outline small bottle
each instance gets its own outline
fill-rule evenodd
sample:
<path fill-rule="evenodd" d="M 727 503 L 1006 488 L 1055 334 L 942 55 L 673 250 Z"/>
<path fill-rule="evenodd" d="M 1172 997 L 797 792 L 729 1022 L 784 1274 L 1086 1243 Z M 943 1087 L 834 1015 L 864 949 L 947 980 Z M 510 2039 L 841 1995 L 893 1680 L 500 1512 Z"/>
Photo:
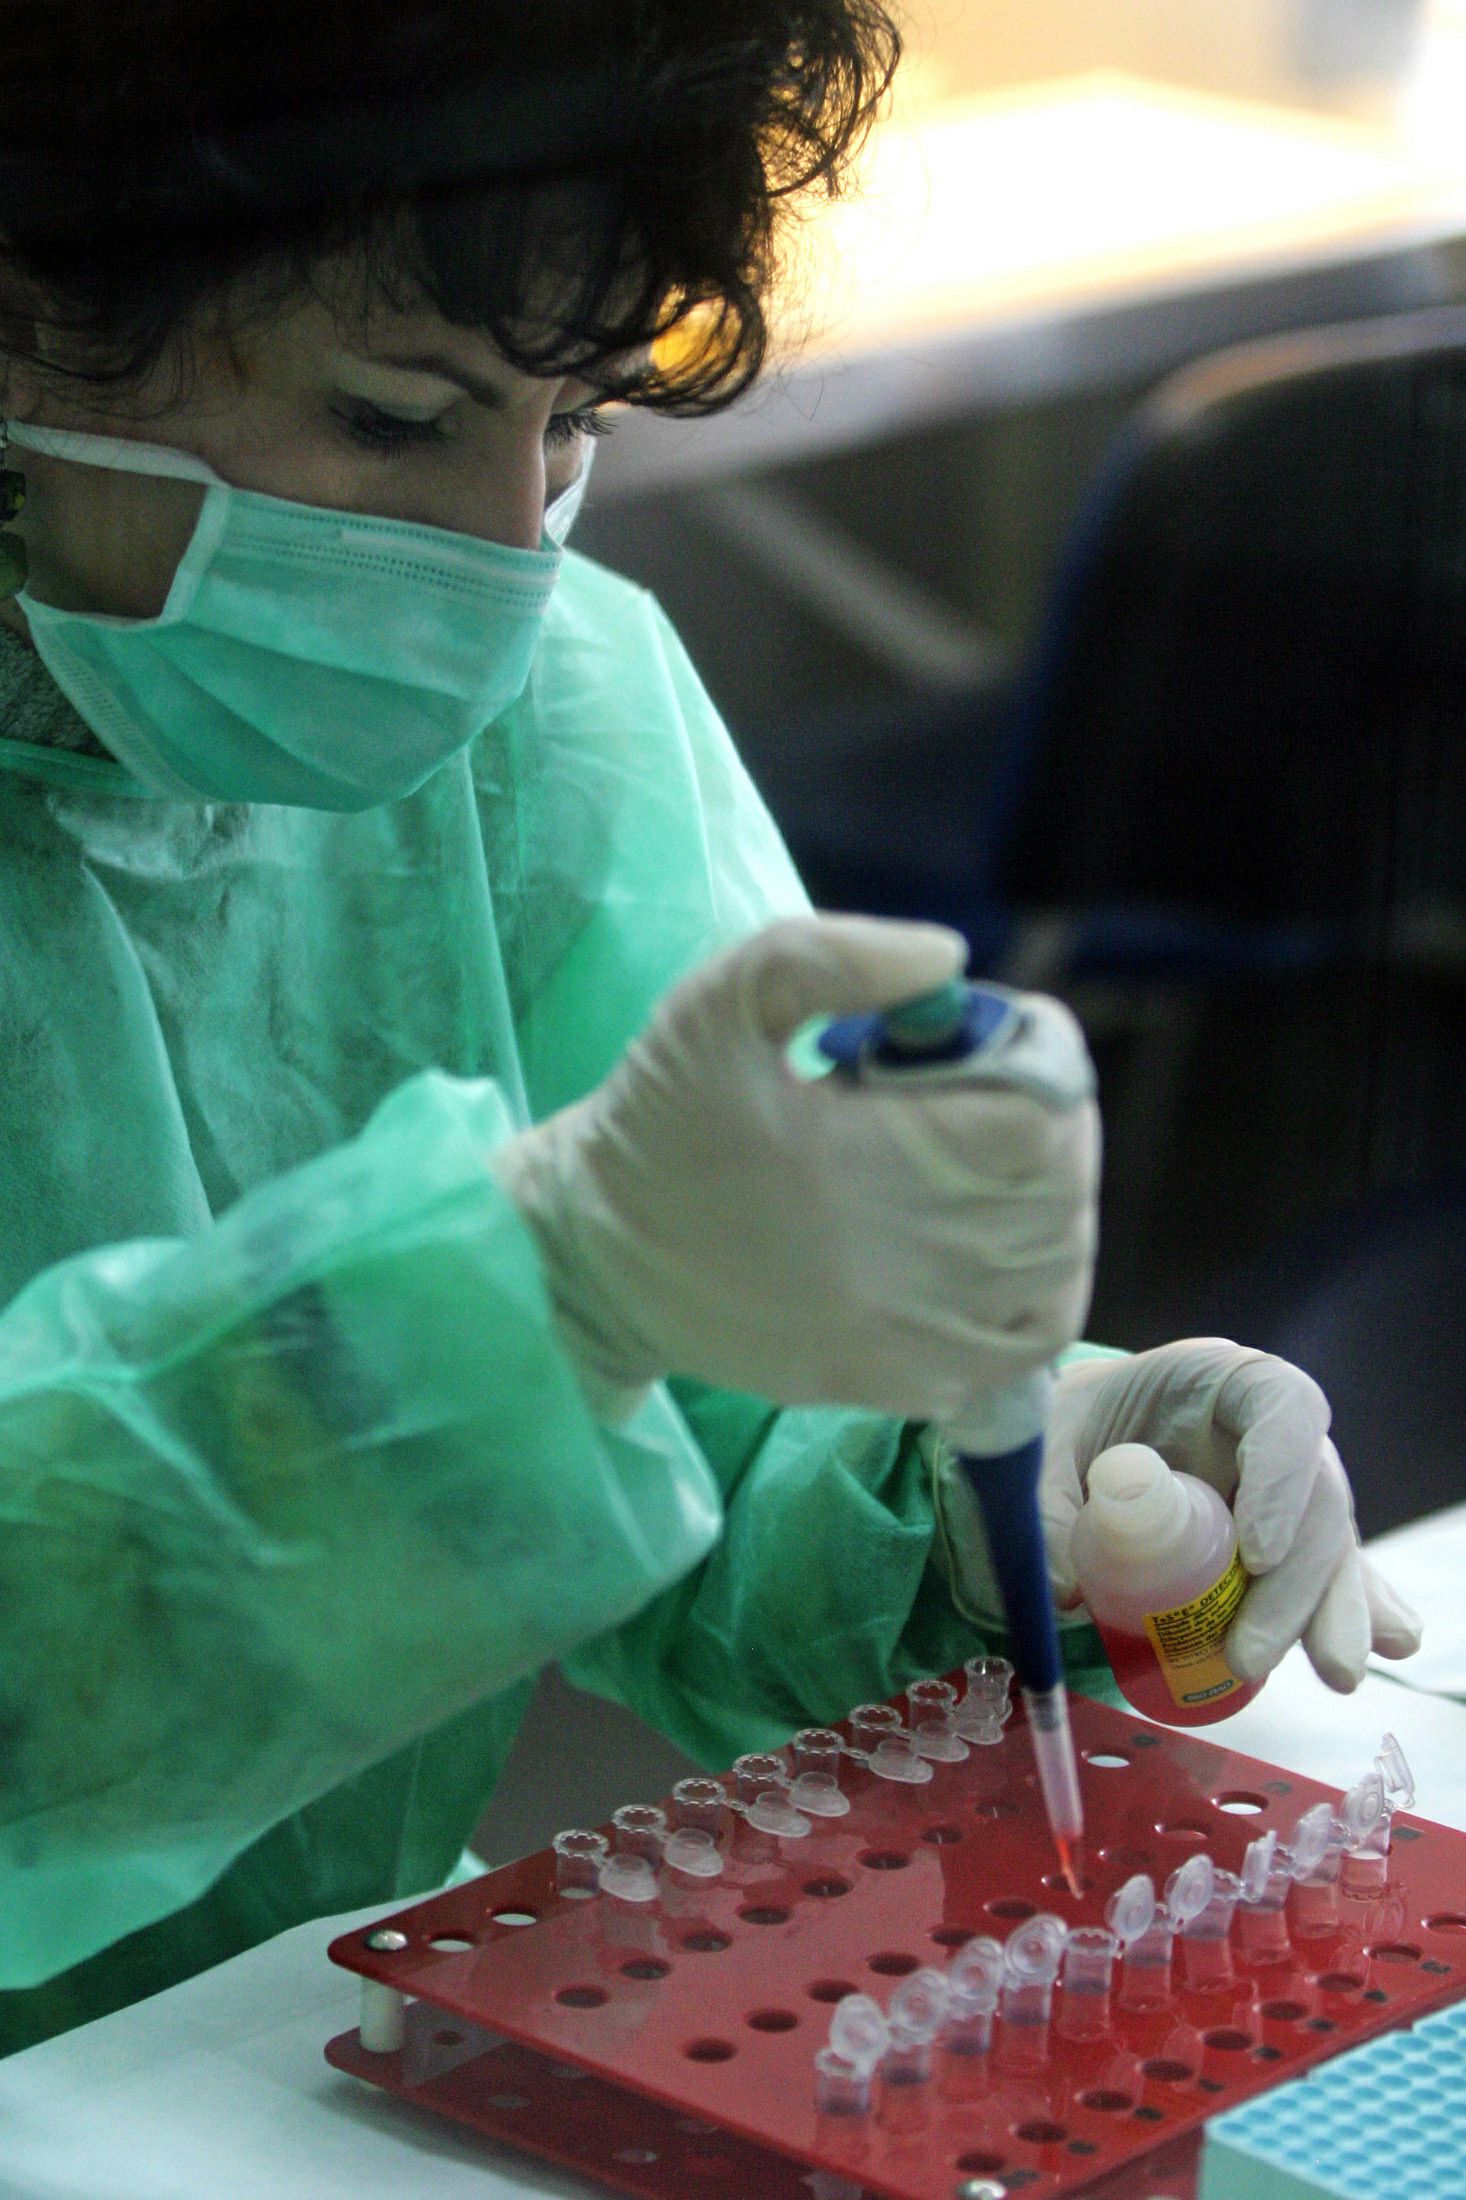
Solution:
<path fill-rule="evenodd" d="M 1252 1698 L 1262 1683 L 1241 1681 L 1226 1662 L 1223 1641 L 1246 1588 L 1232 1515 L 1224 1501 L 1206 1482 L 1171 1470 L 1156 1452 L 1140 1444 L 1121 1444 L 1100 1455 L 1088 1471 L 1088 1498 L 1072 1530 L 1071 1558 L 1081 1594 L 1098 1630 L 1122 1692 L 1140 1713 L 1167 1725 L 1200 1725 L 1228 1717 Z"/>

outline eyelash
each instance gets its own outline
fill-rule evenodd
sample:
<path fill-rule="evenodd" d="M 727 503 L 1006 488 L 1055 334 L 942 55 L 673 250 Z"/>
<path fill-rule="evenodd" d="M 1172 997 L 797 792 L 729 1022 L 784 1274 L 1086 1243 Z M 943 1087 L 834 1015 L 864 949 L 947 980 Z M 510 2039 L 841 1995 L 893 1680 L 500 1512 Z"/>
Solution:
<path fill-rule="evenodd" d="M 392 455 L 410 447 L 426 445 L 447 440 L 438 421 L 412 421 L 369 405 L 349 409 L 333 408 L 333 415 L 353 440 L 378 454 Z M 559 449 L 581 436 L 605 436 L 612 431 L 600 408 L 586 407 L 552 416 L 544 438 L 547 449 Z"/>

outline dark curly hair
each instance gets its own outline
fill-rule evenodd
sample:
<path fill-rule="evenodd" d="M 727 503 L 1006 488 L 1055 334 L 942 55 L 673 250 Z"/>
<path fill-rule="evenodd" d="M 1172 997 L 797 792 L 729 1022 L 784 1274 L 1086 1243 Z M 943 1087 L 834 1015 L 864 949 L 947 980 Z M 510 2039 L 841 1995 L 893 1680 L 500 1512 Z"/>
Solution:
<path fill-rule="evenodd" d="M 766 310 L 783 210 L 811 186 L 837 191 L 898 60 L 901 39 L 881 0 L 0 0 L 0 350 L 38 372 L 89 384 L 89 396 L 137 387 L 164 361 L 188 375 L 188 333 L 206 322 L 225 336 L 247 310 L 309 292 L 327 259 L 361 268 L 364 292 L 403 306 L 425 301 L 451 323 L 482 331 L 517 368 L 566 374 L 654 342 L 654 368 L 627 394 L 670 412 L 704 412 L 731 401 L 758 374 L 767 346 Z"/>

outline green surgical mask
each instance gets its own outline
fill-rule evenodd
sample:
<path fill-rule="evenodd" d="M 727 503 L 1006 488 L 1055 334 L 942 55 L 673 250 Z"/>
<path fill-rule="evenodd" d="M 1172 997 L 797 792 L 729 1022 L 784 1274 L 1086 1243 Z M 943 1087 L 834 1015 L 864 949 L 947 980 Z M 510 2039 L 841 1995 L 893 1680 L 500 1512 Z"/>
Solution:
<path fill-rule="evenodd" d="M 198 481 L 205 486 L 200 513 L 160 614 L 147 620 L 63 610 L 23 591 L 19 598 L 41 660 L 83 719 L 144 788 L 166 797 L 285 804 L 332 811 L 359 811 L 409 794 L 489 725 L 523 691 L 560 561 L 560 547 L 583 493 L 585 473 L 545 514 L 544 548 L 529 552 L 434 527 L 312 506 L 228 485 L 194 454 L 125 439 L 11 424 L 16 446 L 117 471 Z"/>

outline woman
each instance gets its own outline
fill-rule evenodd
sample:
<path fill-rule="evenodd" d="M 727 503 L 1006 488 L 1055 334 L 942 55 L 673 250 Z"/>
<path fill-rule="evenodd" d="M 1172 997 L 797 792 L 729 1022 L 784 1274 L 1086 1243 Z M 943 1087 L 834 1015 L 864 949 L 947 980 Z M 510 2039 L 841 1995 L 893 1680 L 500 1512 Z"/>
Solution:
<path fill-rule="evenodd" d="M 943 981 L 963 950 L 940 929 L 812 919 L 773 828 L 656 606 L 560 549 L 608 396 L 694 412 L 731 400 L 758 369 L 781 203 L 839 178 L 895 60 L 895 31 L 873 0 L 332 0 L 305 8 L 205 0 L 54 4 L 5 12 L 10 118 L 0 159 L 0 335 L 13 493 L 0 638 L 0 1004 L 6 1060 L 0 1292 L 0 2045 L 17 2046 L 163 1985 L 297 1920 L 441 1882 L 474 1826 L 543 1663 L 634 1706 L 711 1764 L 960 1660 L 992 1617 L 980 1539 L 948 1457 L 925 1426 L 1069 1343 L 1088 1299 L 1097 1149 L 1094 1114 L 968 1094 L 889 1102 L 794 1083 L 783 1044 L 808 1015 L 884 1005 Z M 1405 1655 L 1414 1623 L 1360 1559 L 1322 1396 L 1296 1369 L 1211 1341 L 1066 1369 L 1046 1467 L 1057 1589 L 1085 1466 L 1108 1442 L 1138 1436 L 1232 1491 L 1255 1582 L 1232 1639 L 1238 1669 L 1262 1672 L 1300 1635 L 1333 1686 L 1356 1683 L 1369 1645 Z"/>

